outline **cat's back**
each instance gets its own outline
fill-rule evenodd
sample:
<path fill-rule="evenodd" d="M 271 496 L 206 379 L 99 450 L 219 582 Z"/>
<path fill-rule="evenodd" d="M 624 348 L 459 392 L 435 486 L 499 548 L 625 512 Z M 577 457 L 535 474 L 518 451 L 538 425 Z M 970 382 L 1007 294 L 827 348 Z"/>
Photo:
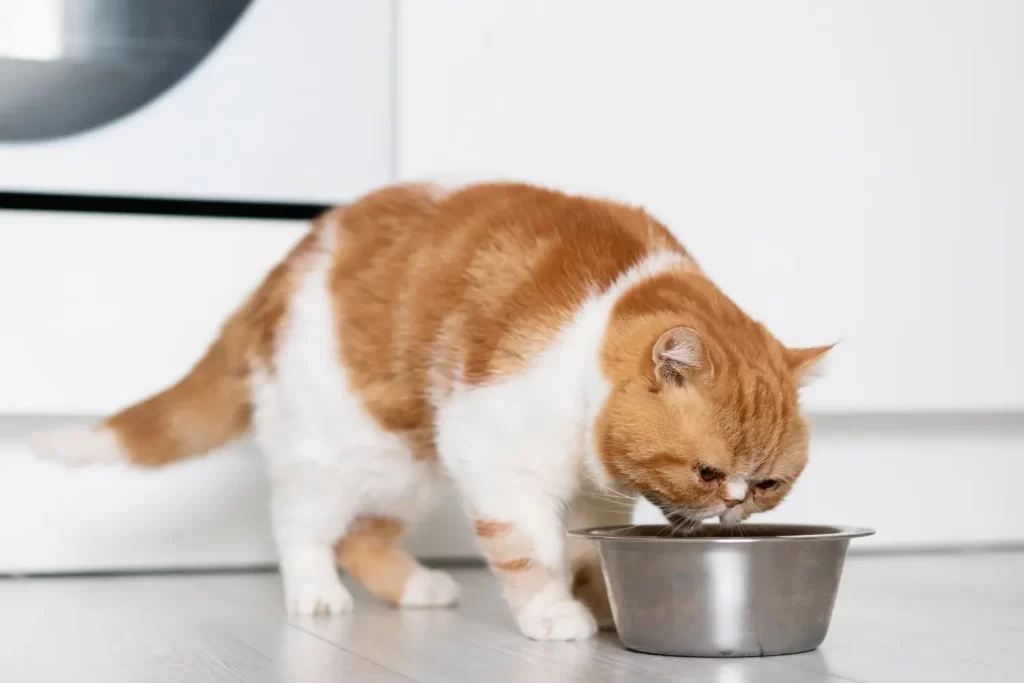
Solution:
<path fill-rule="evenodd" d="M 615 203 L 564 194 L 524 184 L 503 183 L 476 185 L 450 192 L 428 185 L 398 186 L 379 191 L 329 215 L 327 228 L 336 231 L 335 259 L 328 281 L 336 313 L 340 357 L 352 386 L 380 424 L 396 432 L 423 430 L 432 418 L 431 398 L 455 381 L 479 385 L 528 364 L 530 356 L 552 340 L 588 296 L 609 286 L 621 273 L 653 251 L 684 251 L 666 229 L 642 210 Z"/>
<path fill-rule="evenodd" d="M 606 285 L 630 264 L 655 249 L 685 252 L 666 228 L 641 209 L 612 202 L 571 195 L 521 183 L 491 183 L 450 190 L 427 184 L 401 185 L 380 190 L 330 215 L 338 236 L 332 285 L 342 307 L 354 314 L 386 315 L 378 306 L 390 307 L 400 318 L 414 311 L 430 310 L 441 316 L 457 307 L 473 308 L 502 302 L 521 305 L 523 314 L 531 314 L 522 295 L 549 289 L 555 306 L 578 303 L 580 294 Z"/>

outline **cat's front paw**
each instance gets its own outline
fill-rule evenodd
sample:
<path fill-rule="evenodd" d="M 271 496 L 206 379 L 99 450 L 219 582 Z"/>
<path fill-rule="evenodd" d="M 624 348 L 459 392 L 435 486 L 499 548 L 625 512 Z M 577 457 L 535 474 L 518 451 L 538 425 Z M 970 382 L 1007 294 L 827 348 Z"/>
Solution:
<path fill-rule="evenodd" d="M 352 596 L 336 576 L 326 576 L 322 577 L 307 577 L 303 580 L 287 581 L 285 587 L 287 609 L 291 614 L 306 615 L 326 615 L 346 613 L 352 611 L 354 605 Z"/>
<path fill-rule="evenodd" d="M 529 638 L 536 640 L 574 640 L 587 638 L 595 634 L 597 630 L 596 621 L 586 606 L 576 600 L 564 599 L 552 602 L 536 601 L 527 605 L 519 612 L 518 621 L 521 631 Z"/>
<path fill-rule="evenodd" d="M 460 590 L 458 584 L 445 572 L 437 570 L 430 570 L 422 567 L 415 570 L 410 576 L 406 584 L 399 604 L 403 607 L 415 608 L 422 607 L 446 607 L 453 606 L 459 600 Z"/>

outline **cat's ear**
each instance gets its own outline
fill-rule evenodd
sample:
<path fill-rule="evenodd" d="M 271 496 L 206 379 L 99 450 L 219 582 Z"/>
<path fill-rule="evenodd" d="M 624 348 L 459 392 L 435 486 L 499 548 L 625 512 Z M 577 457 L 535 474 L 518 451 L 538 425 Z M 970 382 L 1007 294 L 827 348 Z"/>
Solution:
<path fill-rule="evenodd" d="M 694 329 L 683 327 L 675 327 L 662 334 L 653 346 L 652 353 L 655 377 L 659 381 L 665 383 L 681 384 L 693 373 L 704 369 L 706 362 L 704 350 L 699 334 Z"/>
<path fill-rule="evenodd" d="M 787 365 L 802 387 L 806 385 L 821 375 L 824 365 L 822 361 L 835 344 L 805 348 L 787 348 L 785 352 Z"/>

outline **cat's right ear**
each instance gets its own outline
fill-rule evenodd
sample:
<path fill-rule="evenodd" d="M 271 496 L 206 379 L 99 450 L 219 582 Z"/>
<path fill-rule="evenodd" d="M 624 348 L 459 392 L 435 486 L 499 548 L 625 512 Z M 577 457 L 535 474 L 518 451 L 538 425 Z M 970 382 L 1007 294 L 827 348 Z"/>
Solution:
<path fill-rule="evenodd" d="M 801 386 L 805 386 L 823 372 L 822 368 L 826 355 L 834 348 L 835 343 L 829 345 L 806 348 L 787 348 L 785 352 L 787 364 Z"/>
<path fill-rule="evenodd" d="M 683 327 L 675 327 L 662 334 L 652 348 L 652 356 L 655 378 L 659 383 L 681 385 L 696 372 L 702 370 L 706 364 L 704 349 L 699 334 L 691 328 Z"/>

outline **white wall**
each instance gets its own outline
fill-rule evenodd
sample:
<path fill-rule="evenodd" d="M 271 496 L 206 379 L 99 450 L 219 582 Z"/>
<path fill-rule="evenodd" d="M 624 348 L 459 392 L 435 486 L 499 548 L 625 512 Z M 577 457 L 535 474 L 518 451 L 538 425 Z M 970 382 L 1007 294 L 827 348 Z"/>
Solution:
<path fill-rule="evenodd" d="M 826 378 L 807 391 L 807 405 L 816 416 L 810 468 L 776 519 L 875 525 L 880 534 L 862 545 L 919 545 L 1024 541 L 1024 509 L 1015 504 L 1024 448 L 1023 272 L 1016 264 L 1024 250 L 1024 44 L 1017 35 L 1024 22 L 1024 4 L 1009 0 L 738 1 L 606 0 L 492 2 L 445 0 L 400 5 L 399 172 L 404 177 L 510 177 L 642 203 L 671 226 L 726 291 L 787 342 L 797 345 L 840 340 Z"/>
<path fill-rule="evenodd" d="M 1019 301 L 1024 275 L 1015 264 L 1024 247 L 1024 134 L 1024 43 L 1017 34 L 1024 23 L 1024 4 L 1011 0 L 952 1 L 914 0 L 740 2 L 578 0 L 569 2 L 444 0 L 401 4 L 399 171 L 405 177 L 497 174 L 609 195 L 644 204 L 676 231 L 727 293 L 789 343 L 811 345 L 840 339 L 827 381 L 808 393 L 809 404 L 820 412 L 1024 411 L 1024 317 Z"/>
<path fill-rule="evenodd" d="M 0 414 L 103 414 L 173 382 L 199 357 L 223 321 L 307 229 L 303 221 L 282 222 L 250 220 L 0 211 L 0 292 L 4 292 L 0 315 L 0 392 Z"/>

